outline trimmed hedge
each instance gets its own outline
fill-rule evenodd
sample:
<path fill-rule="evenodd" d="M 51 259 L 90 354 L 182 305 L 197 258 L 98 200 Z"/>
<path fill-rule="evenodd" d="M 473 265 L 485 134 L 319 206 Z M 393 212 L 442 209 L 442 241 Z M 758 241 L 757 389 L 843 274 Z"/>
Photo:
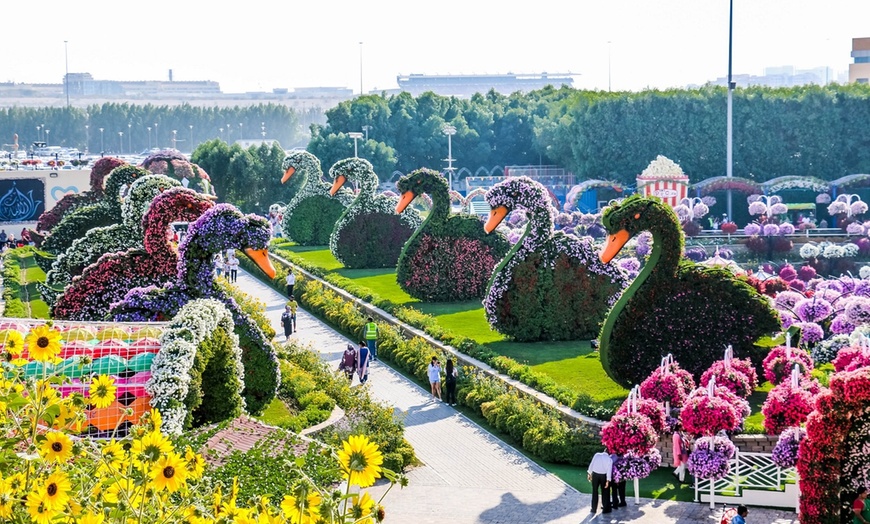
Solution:
<path fill-rule="evenodd" d="M 340 200 L 323 195 L 310 195 L 296 205 L 291 215 L 285 215 L 282 225 L 282 234 L 300 245 L 328 245 L 335 224 L 345 210 L 345 206 Z"/>
<path fill-rule="evenodd" d="M 12 251 L 8 251 L 4 256 L 3 281 L 3 292 L 2 294 L 5 305 L 3 316 L 17 318 L 27 318 L 27 309 L 20 297 L 20 291 L 23 284 L 21 278 L 21 270 L 17 259 L 11 255 Z"/>

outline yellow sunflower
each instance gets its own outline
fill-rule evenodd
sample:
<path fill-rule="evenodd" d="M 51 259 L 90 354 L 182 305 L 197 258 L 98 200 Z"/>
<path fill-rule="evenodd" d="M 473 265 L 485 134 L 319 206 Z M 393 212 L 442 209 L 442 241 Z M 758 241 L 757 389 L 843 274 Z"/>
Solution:
<path fill-rule="evenodd" d="M 102 460 L 97 471 L 100 475 L 113 474 L 119 471 L 122 467 L 126 455 L 122 444 L 112 439 L 109 443 L 104 445 L 101 451 Z"/>
<path fill-rule="evenodd" d="M 65 434 L 61 432 L 51 431 L 46 434 L 45 440 L 42 444 L 40 449 L 42 457 L 48 461 L 61 462 L 66 462 L 71 458 L 73 445 L 71 439 Z"/>
<path fill-rule="evenodd" d="M 89 393 L 90 402 L 99 409 L 105 408 L 112 404 L 116 397 L 116 387 L 114 384 L 114 379 L 106 375 L 100 375 L 91 382 Z"/>
<path fill-rule="evenodd" d="M 170 492 L 175 492 L 184 485 L 187 477 L 186 463 L 177 453 L 172 452 L 158 459 L 151 469 L 151 478 L 157 491 L 166 489 Z"/>
<path fill-rule="evenodd" d="M 3 330 L 0 342 L 4 344 L 4 348 L 10 355 L 17 356 L 21 355 L 24 348 L 24 338 L 18 331 L 9 329 L 10 330 Z"/>
<path fill-rule="evenodd" d="M 96 513 L 88 512 L 81 516 L 78 521 L 78 524 L 103 524 L 105 520 L 104 513 Z"/>
<path fill-rule="evenodd" d="M 129 478 L 122 478 L 108 487 L 103 496 L 103 501 L 113 504 L 117 504 L 120 502 L 128 503 L 132 508 L 139 508 L 144 497 L 143 490 L 136 486 L 135 482 Z"/>
<path fill-rule="evenodd" d="M 168 439 L 158 432 L 150 432 L 139 439 L 135 439 L 132 444 L 131 451 L 133 456 L 148 462 L 155 462 L 163 455 L 173 451 L 173 447 L 171 443 Z"/>
<path fill-rule="evenodd" d="M 188 476 L 192 479 L 200 479 L 204 471 L 205 463 L 204 459 L 201 455 L 196 453 L 188 446 L 185 453 L 185 462 Z"/>
<path fill-rule="evenodd" d="M 10 487 L 7 479 L 0 480 L 0 518 L 6 518 L 10 516 L 16 501 Z"/>
<path fill-rule="evenodd" d="M 38 380 L 36 386 L 36 392 L 34 396 L 37 402 L 45 406 L 51 406 L 60 402 L 61 398 L 58 392 L 48 380 Z"/>
<path fill-rule="evenodd" d="M 34 492 L 27 497 L 27 509 L 33 523 L 38 524 L 49 524 L 54 518 L 58 514 L 58 510 L 50 508 L 43 499 L 40 493 Z"/>
<path fill-rule="evenodd" d="M 374 501 L 366 491 L 361 497 L 357 494 L 352 497 L 351 515 L 354 523 L 363 524 L 373 524 L 374 522 L 372 516 L 375 505 Z"/>
<path fill-rule="evenodd" d="M 351 485 L 357 485 L 361 487 L 368 487 L 374 484 L 375 480 L 381 476 L 381 465 L 383 461 L 383 456 L 376 444 L 371 442 L 364 435 L 352 436 L 343 442 L 343 448 L 337 453 L 344 476 Z"/>
<path fill-rule="evenodd" d="M 61 351 L 61 335 L 59 331 L 49 328 L 46 324 L 33 328 L 28 334 L 25 341 L 29 351 L 30 357 L 38 361 L 45 362 L 52 361 L 57 354 Z"/>
<path fill-rule="evenodd" d="M 20 472 L 12 475 L 6 478 L 4 482 L 5 482 L 9 490 L 14 494 L 20 494 L 25 486 L 26 480 L 24 473 Z"/>
<path fill-rule="evenodd" d="M 319 512 L 322 499 L 320 495 L 317 491 L 312 491 L 303 499 L 297 499 L 297 497 L 290 495 L 285 495 L 280 505 L 283 513 L 289 522 L 301 524 L 313 524 L 318 521 L 320 514 Z M 301 502 L 304 500 L 304 508 Z"/>
<path fill-rule="evenodd" d="M 48 509 L 55 510 L 62 510 L 70 500 L 69 495 L 71 488 L 71 483 L 67 475 L 61 471 L 53 471 L 40 486 L 38 483 L 33 493 L 29 494 L 28 499 L 35 494 Z"/>

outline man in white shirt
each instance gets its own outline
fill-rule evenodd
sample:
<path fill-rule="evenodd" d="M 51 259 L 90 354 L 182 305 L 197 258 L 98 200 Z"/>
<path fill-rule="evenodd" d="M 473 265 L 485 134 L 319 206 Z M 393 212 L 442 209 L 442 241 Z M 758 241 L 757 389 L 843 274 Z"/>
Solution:
<path fill-rule="evenodd" d="M 603 508 L 602 514 L 611 513 L 611 501 L 610 486 L 612 467 L 612 460 L 609 454 L 603 451 L 595 454 L 592 459 L 587 471 L 587 480 L 591 482 L 592 486 L 591 514 L 597 511 L 600 486 L 601 492 Z"/>
<path fill-rule="evenodd" d="M 291 268 L 288 273 L 286 279 L 286 291 L 288 297 L 294 296 L 294 288 L 296 280 L 295 274 Z"/>

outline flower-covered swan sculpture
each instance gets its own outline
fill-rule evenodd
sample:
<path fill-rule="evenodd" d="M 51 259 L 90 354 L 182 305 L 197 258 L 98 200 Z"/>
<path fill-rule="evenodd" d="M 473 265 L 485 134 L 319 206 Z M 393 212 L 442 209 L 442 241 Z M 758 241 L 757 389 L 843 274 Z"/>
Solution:
<path fill-rule="evenodd" d="M 401 197 L 396 212 L 401 213 L 418 196 L 428 194 L 432 200 L 432 208 L 424 223 L 405 244 L 398 261 L 397 272 L 397 281 L 401 288 L 413 297 L 428 301 L 455 301 L 482 298 L 493 269 L 511 247 L 501 234 L 486 235 L 477 216 L 450 213 L 450 199 L 445 178 L 435 171 L 427 169 L 419 169 L 401 178 L 397 184 Z"/>
<path fill-rule="evenodd" d="M 398 215 L 394 213 L 399 199 L 375 193 L 378 186 L 378 178 L 368 160 L 357 158 L 350 158 L 336 162 L 329 172 L 334 181 L 330 194 L 335 196 L 339 190 L 348 180 L 359 184 L 359 193 L 354 201 L 344 212 L 336 223 L 330 238 L 330 251 L 347 268 L 378 268 L 395 267 L 402 247 L 422 222 L 415 210 L 407 209 Z"/>
<path fill-rule="evenodd" d="M 177 273 L 178 253 L 169 240 L 169 227 L 172 222 L 193 222 L 212 206 L 212 202 L 204 196 L 191 190 L 180 187 L 174 187 L 158 194 L 151 203 L 142 221 L 144 236 L 141 246 L 106 254 L 85 269 L 80 276 L 74 277 L 71 284 L 58 299 L 52 310 L 53 318 L 70 320 L 93 321 L 105 320 L 112 304 L 121 301 L 129 290 L 137 287 L 160 286 L 173 279 Z M 158 174 L 161 179 L 170 180 Z"/>
<path fill-rule="evenodd" d="M 78 275 L 88 266 L 94 262 L 102 255 L 142 246 L 144 235 L 142 223 L 143 217 L 154 198 L 163 191 L 180 186 L 179 182 L 163 175 L 149 175 L 136 180 L 131 186 L 129 192 L 122 205 L 122 223 L 90 229 L 82 238 L 76 239 L 70 247 L 55 260 L 46 276 L 45 286 L 50 289 L 40 288 L 45 301 L 52 305 L 57 296 L 71 281 L 73 277 Z"/>
<path fill-rule="evenodd" d="M 271 279 L 276 275 L 266 252 L 271 233 L 267 219 L 256 215 L 244 215 L 231 204 L 217 204 L 189 226 L 188 233 L 179 246 L 180 257 L 176 278 L 160 287 L 151 286 L 134 288 L 126 296 L 122 302 L 113 306 L 111 313 L 115 321 L 138 321 L 171 318 L 188 302 L 201 298 L 214 298 L 222 302 L 233 315 L 235 331 L 239 338 L 245 374 L 243 394 L 249 413 L 260 413 L 274 397 L 279 381 L 278 361 L 273 346 L 253 319 L 244 312 L 235 300 L 220 288 L 215 281 L 215 254 L 231 249 L 242 249 Z"/>
<path fill-rule="evenodd" d="M 320 160 L 308 151 L 293 151 L 286 156 L 282 165 L 284 172 L 281 181 L 283 185 L 292 177 L 301 178 L 299 191 L 293 196 L 283 213 L 282 230 L 285 236 L 300 245 L 327 245 L 335 224 L 344 211 L 355 200 L 352 192 L 343 188 L 336 193 L 335 198 L 331 198 L 329 193 L 330 185 L 322 181 L 322 172 Z"/>
<path fill-rule="evenodd" d="M 530 219 L 523 235 L 494 270 L 486 296 L 483 302 L 489 324 L 496 330 L 517 340 L 530 341 L 592 339 L 597 334 L 608 308 L 625 285 L 625 278 L 618 268 L 599 263 L 591 239 L 569 236 L 560 231 L 554 233 L 553 220 L 554 210 L 545 187 L 527 177 L 516 177 L 497 184 L 485 196 L 492 209 L 484 230 L 491 233 L 512 210 L 523 209 Z"/>
<path fill-rule="evenodd" d="M 767 352 L 754 346 L 755 341 L 780 329 L 778 317 L 766 299 L 745 282 L 736 278 L 728 270 L 703 266 L 682 258 L 683 238 L 679 222 L 673 210 L 659 199 L 633 196 L 604 209 L 603 223 L 609 235 L 601 257 L 602 262 L 610 262 L 630 238 L 644 231 L 651 231 L 653 239 L 653 249 L 643 269 L 609 312 L 601 332 L 599 349 L 602 367 L 613 380 L 626 387 L 642 382 L 659 364 L 662 355 L 670 353 L 683 367 L 697 378 L 718 359 L 724 346 L 732 345 L 735 358 L 751 358 L 757 365 Z"/>

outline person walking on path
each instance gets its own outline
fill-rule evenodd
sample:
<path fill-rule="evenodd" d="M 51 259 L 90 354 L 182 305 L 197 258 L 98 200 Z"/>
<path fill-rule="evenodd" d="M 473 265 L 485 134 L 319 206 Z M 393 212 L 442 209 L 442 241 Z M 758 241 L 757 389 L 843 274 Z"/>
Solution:
<path fill-rule="evenodd" d="M 591 513 L 596 513 L 598 505 L 599 495 L 599 488 L 601 494 L 603 509 L 602 514 L 611 513 L 610 483 L 612 476 L 612 460 L 609 454 L 603 451 L 595 454 L 592 459 L 587 471 L 587 479 L 592 485 L 592 490 Z"/>
<path fill-rule="evenodd" d="M 339 370 L 344 372 L 349 382 L 352 382 L 354 373 L 356 372 L 357 366 L 357 352 L 356 347 L 352 344 L 347 344 L 347 345 L 339 365 Z"/>
<path fill-rule="evenodd" d="M 292 327 L 295 332 L 297 329 L 297 312 L 298 304 L 293 295 L 290 295 L 287 305 L 290 309 L 291 315 Z"/>
<path fill-rule="evenodd" d="M 682 432 L 677 428 L 672 435 L 673 457 L 673 464 L 675 468 L 673 473 L 681 483 L 685 481 L 685 475 L 687 467 L 687 463 L 689 456 L 690 447 L 687 438 L 683 436 Z"/>
<path fill-rule="evenodd" d="M 286 282 L 286 292 L 288 297 L 292 297 L 294 294 L 294 288 L 296 280 L 296 276 L 291 267 L 291 269 L 288 272 L 285 282 Z"/>
<path fill-rule="evenodd" d="M 372 317 L 368 317 L 367 322 L 364 326 L 362 332 L 362 339 L 365 340 L 371 354 L 373 362 L 377 360 L 377 337 L 379 332 L 377 324 L 374 321 Z"/>
<path fill-rule="evenodd" d="M 620 457 L 616 454 L 611 454 L 610 456 L 612 461 L 613 467 L 611 471 L 611 505 L 612 509 L 615 509 L 626 506 L 626 480 L 624 479 L 618 482 L 615 481 L 613 473 L 614 473 L 617 461 Z"/>
<path fill-rule="evenodd" d="M 285 342 L 289 340 L 289 336 L 293 333 L 293 321 L 292 317 L 291 308 L 289 304 L 285 306 L 285 310 L 282 314 L 281 318 L 281 322 L 284 332 L 285 338 Z"/>
<path fill-rule="evenodd" d="M 240 264 L 238 259 L 235 254 L 231 254 L 227 264 L 229 270 L 230 276 L 230 283 L 236 283 L 237 279 L 238 269 Z"/>
<path fill-rule="evenodd" d="M 446 376 L 445 380 L 446 386 L 446 401 L 448 405 L 455 406 L 457 401 L 456 398 L 456 379 L 458 375 L 458 371 L 454 366 L 453 359 L 447 359 L 445 371 Z"/>
<path fill-rule="evenodd" d="M 371 361 L 371 353 L 365 342 L 360 342 L 360 348 L 357 354 L 357 372 L 359 376 L 361 385 L 367 383 L 369 367 Z"/>
<path fill-rule="evenodd" d="M 438 400 L 442 400 L 441 395 L 441 379 L 440 375 L 441 371 L 441 367 L 437 357 L 433 356 L 427 370 L 428 378 L 430 383 L 432 396 L 433 400 L 437 396 Z"/>
<path fill-rule="evenodd" d="M 219 253 L 215 255 L 215 269 L 217 277 L 221 277 L 224 270 L 224 260 L 222 255 L 223 254 Z"/>

